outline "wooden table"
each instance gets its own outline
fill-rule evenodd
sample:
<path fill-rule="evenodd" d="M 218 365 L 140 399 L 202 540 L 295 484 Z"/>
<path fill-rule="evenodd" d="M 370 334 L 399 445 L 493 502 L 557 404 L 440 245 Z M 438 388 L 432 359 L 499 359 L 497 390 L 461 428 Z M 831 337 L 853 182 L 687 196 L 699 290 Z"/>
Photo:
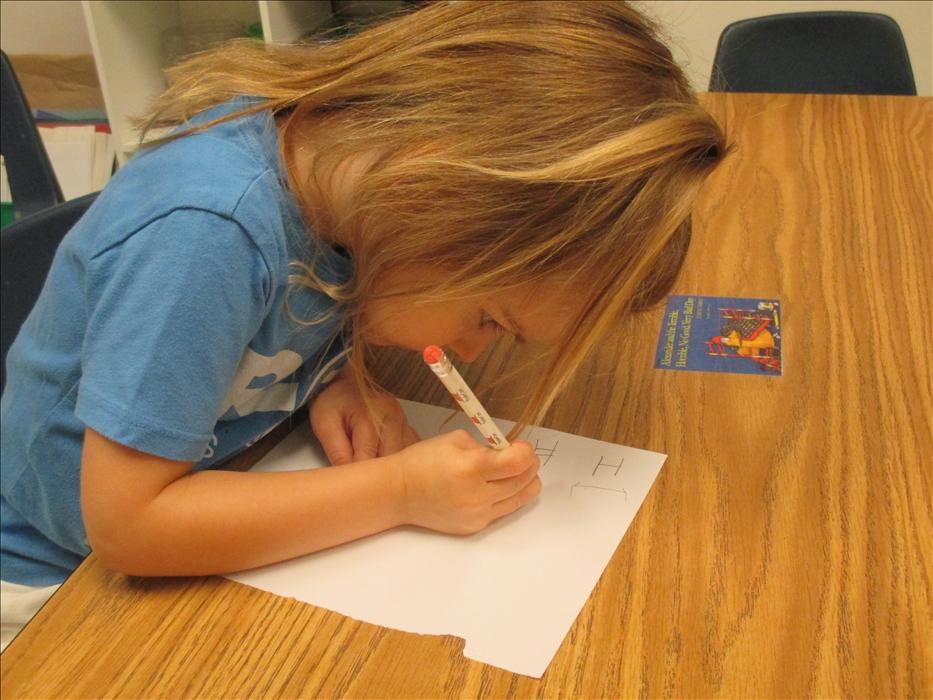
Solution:
<path fill-rule="evenodd" d="M 725 125 L 739 148 L 711 180 L 696 210 L 694 242 L 677 293 L 781 298 L 783 302 L 784 377 L 661 371 L 651 369 L 661 310 L 635 320 L 586 368 L 572 394 L 561 401 L 547 421 L 551 427 L 669 454 L 657 482 L 542 680 L 531 679 L 463 659 L 457 638 L 420 636 L 384 629 L 220 579 L 130 579 L 107 572 L 91 555 L 2 656 L 2 697 L 574 697 L 930 697 L 933 692 L 933 517 L 931 513 L 933 430 L 931 343 L 933 339 L 933 100 L 927 98 L 710 94 L 704 101 Z M 403 362 L 389 374 L 402 396 L 441 403 L 444 398 L 417 362 Z M 506 347 L 486 355 L 470 374 L 497 376 L 518 362 Z M 490 401 L 493 414 L 513 417 L 524 394 L 500 388 Z"/>

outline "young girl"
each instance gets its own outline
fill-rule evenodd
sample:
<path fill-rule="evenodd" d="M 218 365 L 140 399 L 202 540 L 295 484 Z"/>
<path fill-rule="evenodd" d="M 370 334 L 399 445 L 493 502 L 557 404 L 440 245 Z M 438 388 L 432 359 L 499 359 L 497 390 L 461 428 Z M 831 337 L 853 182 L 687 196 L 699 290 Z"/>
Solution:
<path fill-rule="evenodd" d="M 364 362 L 366 346 L 385 344 L 421 351 L 428 344 L 445 346 L 468 363 L 501 333 L 559 348 L 521 422 L 538 421 L 584 357 L 625 313 L 657 303 L 672 285 L 688 246 L 690 207 L 701 184 L 725 154 L 724 138 L 645 19 L 623 2 L 462 2 L 433 4 L 340 41 L 274 48 L 240 41 L 190 59 L 174 70 L 172 84 L 156 102 L 148 127 L 176 127 L 172 136 L 145 148 L 120 171 L 61 245 L 41 297 L 9 353 L 7 386 L 2 399 L 2 563 L 5 600 L 62 582 L 92 548 L 105 566 L 133 575 L 204 575 L 246 569 L 322 549 L 405 523 L 450 533 L 473 533 L 534 499 L 540 489 L 535 452 L 521 440 L 499 453 L 460 431 L 419 442 L 394 399 L 374 388 Z M 209 469 L 261 437 L 307 402 L 313 428 L 334 468 L 262 475 Z"/>

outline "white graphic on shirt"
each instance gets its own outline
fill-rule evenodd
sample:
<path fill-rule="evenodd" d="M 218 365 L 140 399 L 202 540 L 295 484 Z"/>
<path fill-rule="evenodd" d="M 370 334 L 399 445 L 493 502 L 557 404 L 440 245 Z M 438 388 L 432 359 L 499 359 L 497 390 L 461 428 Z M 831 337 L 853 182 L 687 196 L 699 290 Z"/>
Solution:
<path fill-rule="evenodd" d="M 221 406 L 218 416 L 224 416 L 232 407 L 240 417 L 259 411 L 294 411 L 298 387 L 297 383 L 282 383 L 281 380 L 294 372 L 303 362 L 301 355 L 290 350 L 282 350 L 272 357 L 264 356 L 247 347 L 241 360 L 240 365 Z M 250 387 L 257 379 L 264 380 L 265 385 L 257 388 Z"/>
<path fill-rule="evenodd" d="M 216 434 L 212 434 L 207 447 L 201 459 L 211 459 L 214 455 L 214 448 L 216 448 L 219 443 L 219 441 Z"/>

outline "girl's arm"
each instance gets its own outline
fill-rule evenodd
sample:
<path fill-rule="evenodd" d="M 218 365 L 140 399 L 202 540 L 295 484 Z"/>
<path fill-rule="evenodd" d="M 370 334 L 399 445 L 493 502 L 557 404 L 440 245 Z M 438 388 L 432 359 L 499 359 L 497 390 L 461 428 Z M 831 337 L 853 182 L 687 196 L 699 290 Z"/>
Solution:
<path fill-rule="evenodd" d="M 106 567 L 128 574 L 145 576 L 218 574 L 256 567 L 313 552 L 407 523 L 448 532 L 474 532 L 532 500 L 540 490 L 537 458 L 529 444 L 520 442 L 498 453 L 480 445 L 461 430 L 413 445 L 393 455 L 333 467 L 296 472 L 264 473 L 214 471 L 191 472 L 192 464 L 164 459 L 127 448 L 86 428 L 81 476 L 82 513 L 91 547 Z"/>
<path fill-rule="evenodd" d="M 189 575 L 214 574 L 250 568 L 289 558 L 388 529 L 401 523 L 399 471 L 377 460 L 354 463 L 341 468 L 275 473 L 247 473 L 217 470 L 192 472 L 192 464 L 164 459 L 125 447 L 88 428 L 85 433 L 81 478 L 82 511 L 91 547 L 107 567 L 133 575 Z"/>

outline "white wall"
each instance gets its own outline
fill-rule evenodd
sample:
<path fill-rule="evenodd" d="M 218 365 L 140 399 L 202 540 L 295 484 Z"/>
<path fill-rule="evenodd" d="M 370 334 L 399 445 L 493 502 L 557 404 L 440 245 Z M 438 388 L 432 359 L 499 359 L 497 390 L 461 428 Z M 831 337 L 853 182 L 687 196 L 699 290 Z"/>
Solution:
<path fill-rule="evenodd" d="M 1 0 L 0 5 L 0 47 L 8 54 L 35 54 L 90 55 L 92 50 L 80 2 L 76 0 Z"/>
<path fill-rule="evenodd" d="M 684 66 L 696 90 L 706 90 L 719 36 L 723 28 L 733 21 L 764 15 L 790 12 L 843 10 L 881 13 L 892 17 L 901 27 L 910 57 L 918 95 L 933 96 L 933 0 L 838 0 L 831 1 L 797 0 L 644 0 L 635 4 L 661 22 L 676 58 Z"/>

